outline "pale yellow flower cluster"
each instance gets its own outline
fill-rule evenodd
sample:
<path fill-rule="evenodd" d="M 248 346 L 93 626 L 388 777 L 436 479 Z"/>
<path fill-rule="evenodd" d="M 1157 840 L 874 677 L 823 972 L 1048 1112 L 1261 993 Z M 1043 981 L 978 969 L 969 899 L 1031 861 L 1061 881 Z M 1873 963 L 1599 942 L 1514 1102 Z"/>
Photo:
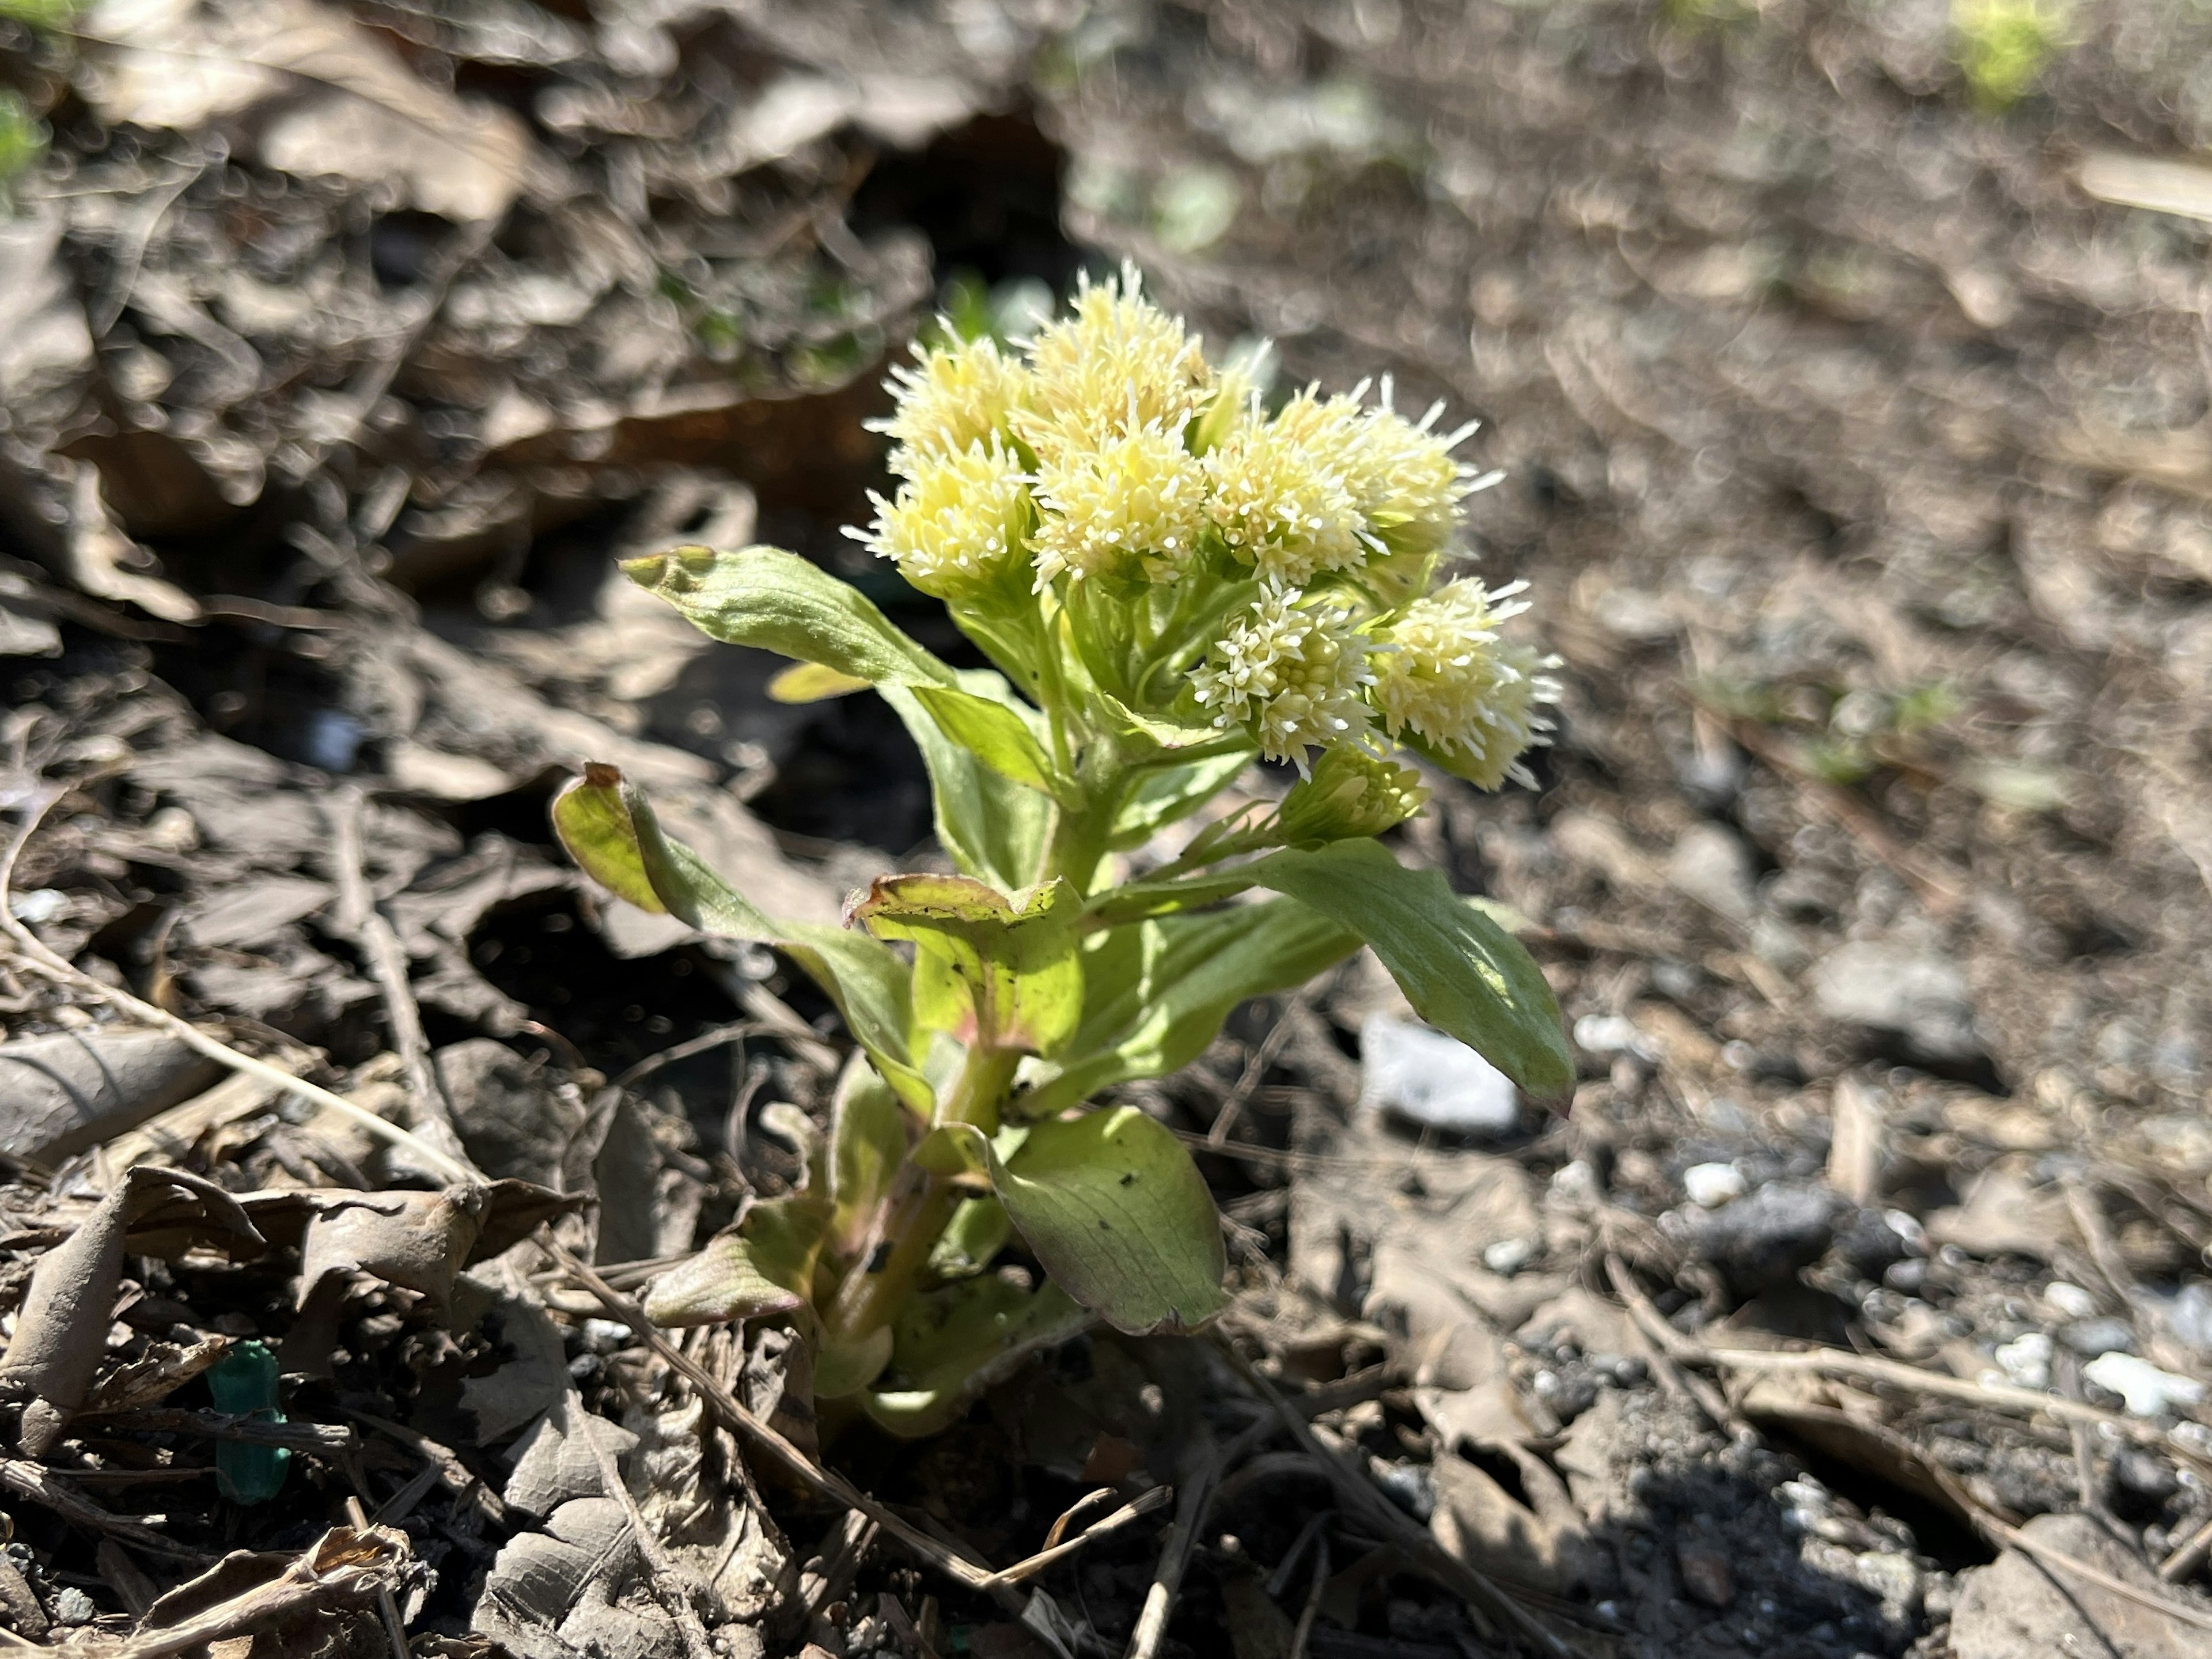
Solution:
<path fill-rule="evenodd" d="M 1070 313 L 1012 353 L 985 339 L 933 348 L 893 373 L 892 468 L 902 482 L 861 539 L 921 588 L 956 605 L 1003 606 L 1074 583 L 1220 581 L 1256 585 L 1256 597 L 1231 617 L 1187 678 L 1192 693 L 1218 728 L 1249 732 L 1264 756 L 1310 769 L 1315 753 L 1349 750 L 1382 763 L 1382 736 L 1413 744 L 1487 787 L 1516 773 L 1517 758 L 1546 729 L 1539 707 L 1557 696 L 1535 652 L 1502 640 L 1497 624 L 1524 607 L 1465 579 L 1423 596 L 1476 482 L 1452 453 L 1469 430 L 1435 432 L 1440 406 L 1413 422 L 1359 387 L 1343 397 L 1300 392 L 1271 417 L 1237 374 L 1218 378 L 1183 325 L 1146 301 L 1131 270 L 1116 281 L 1084 284 Z"/>

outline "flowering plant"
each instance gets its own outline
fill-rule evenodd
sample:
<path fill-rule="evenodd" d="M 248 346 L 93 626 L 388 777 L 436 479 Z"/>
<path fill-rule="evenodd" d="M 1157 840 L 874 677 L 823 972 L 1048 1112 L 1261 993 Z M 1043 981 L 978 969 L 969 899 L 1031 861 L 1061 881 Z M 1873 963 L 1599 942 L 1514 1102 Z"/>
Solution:
<path fill-rule="evenodd" d="M 873 687 L 902 718 L 930 769 L 938 839 L 961 873 L 887 875 L 848 902 L 845 928 L 776 923 L 659 828 L 648 804 L 611 769 L 594 766 L 558 797 L 554 822 L 574 859 L 613 893 L 706 930 L 776 945 L 834 1000 L 858 1048 L 801 1190 L 751 1206 L 732 1229 L 655 1283 L 647 1310 L 672 1325 L 784 1313 L 811 1334 L 817 1395 L 857 1398 L 895 1431 L 929 1432 L 1028 1352 L 1098 1317 L 1127 1332 L 1194 1328 L 1223 1304 L 1219 1222 L 1201 1176 L 1171 1132 L 1130 1106 L 1084 1109 L 1102 1089 L 1188 1064 L 1243 999 L 1292 988 L 1368 943 L 1425 1018 L 1478 1049 L 1532 1094 L 1555 1097 L 1572 1082 L 1556 1006 L 1536 966 L 1507 932 L 1432 871 L 1408 871 L 1373 838 L 1421 809 L 1427 790 L 1400 750 L 1488 788 L 1516 775 L 1555 692 L 1541 657 L 1500 632 L 1522 601 L 1466 576 L 1437 583 L 1473 477 L 1451 455 L 1459 439 L 1363 398 L 1302 392 L 1269 415 L 1246 374 L 1214 370 L 1182 325 L 1144 301 L 1133 275 L 1082 289 L 1072 312 L 1012 353 L 987 338 L 943 344 L 894 374 L 895 491 L 860 538 L 946 608 L 998 670 L 956 671 L 897 629 L 860 592 L 788 551 L 682 547 L 624 568 L 710 635 L 794 659 L 774 689 L 796 701 Z M 1293 764 L 1297 778 L 1279 801 L 1207 816 L 1205 810 L 1255 757 Z M 1127 880 L 1116 859 L 1196 823 L 1169 860 Z M 1046 1278 L 986 1271 L 1018 1232 Z"/>

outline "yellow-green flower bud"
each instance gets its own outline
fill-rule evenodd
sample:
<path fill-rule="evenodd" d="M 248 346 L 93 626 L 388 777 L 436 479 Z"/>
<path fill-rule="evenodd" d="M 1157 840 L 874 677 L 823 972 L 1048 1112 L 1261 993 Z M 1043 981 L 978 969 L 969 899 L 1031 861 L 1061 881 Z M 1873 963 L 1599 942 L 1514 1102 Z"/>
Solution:
<path fill-rule="evenodd" d="M 1538 705 L 1556 701 L 1559 687 L 1544 670 L 1554 665 L 1532 648 L 1502 639 L 1498 624 L 1527 609 L 1518 582 L 1491 593 L 1480 580 L 1463 578 L 1413 604 L 1379 643 L 1370 696 L 1393 738 L 1410 731 L 1455 772 L 1485 788 L 1498 788 L 1508 777 L 1526 778 L 1517 758 L 1550 727 Z"/>
<path fill-rule="evenodd" d="M 1276 834 L 1283 843 L 1297 847 L 1381 834 L 1416 814 L 1428 799 L 1428 791 L 1417 771 L 1354 748 L 1340 745 L 1325 750 L 1313 763 L 1310 773 L 1289 790 L 1276 813 Z"/>
<path fill-rule="evenodd" d="M 1322 398 L 1310 390 L 1293 398 L 1275 419 L 1277 429 L 1342 479 L 1378 551 L 1429 553 L 1444 546 L 1461 517 L 1461 501 L 1473 487 L 1473 475 L 1452 458 L 1450 451 L 1473 430 L 1472 424 L 1441 436 L 1431 430 L 1443 407 L 1435 405 L 1419 423 L 1407 422 L 1388 406 L 1391 391 L 1386 380 L 1381 408 L 1364 405 L 1364 383 L 1346 396 Z"/>
<path fill-rule="evenodd" d="M 907 580 L 923 592 L 947 599 L 968 599 L 997 584 L 1023 562 L 1025 539 L 1034 516 L 1025 477 L 1018 463 L 994 438 L 957 452 L 912 461 L 910 475 L 890 501 L 872 495 L 878 511 L 872 532 L 856 537 L 879 556 L 894 560 Z"/>
<path fill-rule="evenodd" d="M 1203 460 L 1212 490 L 1207 510 L 1227 545 L 1238 558 L 1283 583 L 1303 586 L 1320 572 L 1342 570 L 1358 564 L 1365 556 L 1362 516 L 1341 468 L 1326 451 L 1311 449 L 1277 422 L 1255 418 L 1229 428 Z"/>
<path fill-rule="evenodd" d="M 1115 281 L 1082 285 L 1070 317 L 1041 329 L 1029 348 L 1032 376 L 1028 404 L 1012 416 L 1013 428 L 1044 462 L 1152 428 L 1177 439 L 1209 394 L 1214 378 L 1199 342 L 1187 334 L 1180 319 L 1169 317 L 1144 300 L 1133 266 Z"/>
<path fill-rule="evenodd" d="M 1218 729 L 1243 726 L 1256 736 L 1264 758 L 1292 760 L 1303 773 L 1309 770 L 1312 751 L 1341 744 L 1359 744 L 1366 739 L 1372 716 L 1359 695 L 1371 679 L 1365 644 L 1346 611 L 1300 606 L 1297 589 L 1269 588 L 1244 615 L 1232 621 L 1191 678 L 1198 702 L 1212 711 Z"/>
<path fill-rule="evenodd" d="M 931 459 L 960 456 L 975 445 L 1011 441 L 1010 416 L 1028 397 L 1029 372 L 1001 352 L 995 342 L 986 337 L 926 349 L 915 345 L 916 366 L 898 366 L 890 372 L 890 385 L 898 404 L 889 419 L 870 423 L 895 440 L 892 469 L 912 477 L 916 467 Z"/>
<path fill-rule="evenodd" d="M 1206 527 L 1205 477 L 1200 463 L 1185 450 L 1177 436 L 1151 426 L 1089 447 L 1068 448 L 1039 462 L 1036 490 L 1042 511 L 1034 541 L 1039 590 L 1064 571 L 1077 578 L 1126 572 L 1139 564 L 1153 580 L 1171 580 L 1188 564 Z"/>

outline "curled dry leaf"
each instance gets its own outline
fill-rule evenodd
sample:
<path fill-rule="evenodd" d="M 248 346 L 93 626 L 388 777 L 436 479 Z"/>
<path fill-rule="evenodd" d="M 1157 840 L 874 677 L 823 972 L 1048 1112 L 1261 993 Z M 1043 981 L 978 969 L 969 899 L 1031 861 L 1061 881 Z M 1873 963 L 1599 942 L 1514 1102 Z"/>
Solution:
<path fill-rule="evenodd" d="M 40 1457 L 59 1438 L 72 1415 L 84 1403 L 102 1358 L 126 1248 L 146 1254 L 166 1254 L 154 1244 L 218 1239 L 259 1249 L 264 1240 L 236 1199 L 213 1183 L 179 1171 L 140 1165 L 71 1234 L 42 1257 L 32 1275 L 15 1335 L 0 1361 L 0 1385 L 26 1391 L 33 1396 L 24 1410 L 19 1439 L 26 1454 Z"/>
<path fill-rule="evenodd" d="M 273 1651 L 309 1652 L 323 1645 L 313 1636 L 313 1626 L 337 1615 L 368 1608 L 380 1594 L 403 1589 L 418 1569 L 404 1534 L 386 1527 L 340 1528 L 332 1529 L 296 1558 L 238 1551 L 154 1602 L 129 1636 L 85 1642 L 71 1649 L 90 1659 L 167 1659 L 238 1635 L 277 1632 Z"/>

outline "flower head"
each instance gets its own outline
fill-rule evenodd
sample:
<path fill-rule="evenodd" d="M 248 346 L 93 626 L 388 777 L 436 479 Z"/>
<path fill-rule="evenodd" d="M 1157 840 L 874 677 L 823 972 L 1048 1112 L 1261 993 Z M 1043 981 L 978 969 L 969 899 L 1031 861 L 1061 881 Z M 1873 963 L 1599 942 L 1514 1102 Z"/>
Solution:
<path fill-rule="evenodd" d="M 1478 580 L 1463 578 L 1411 605 L 1385 638 L 1370 695 L 1393 738 L 1410 730 L 1455 772 L 1485 788 L 1498 788 L 1508 777 L 1526 778 L 1517 757 L 1550 728 L 1537 706 L 1557 700 L 1558 684 L 1544 670 L 1554 665 L 1529 647 L 1503 640 L 1498 626 L 1526 609 L 1518 583 L 1491 592 Z"/>
<path fill-rule="evenodd" d="M 908 580 L 922 591 L 946 599 L 969 597 L 989 586 L 1018 562 L 1033 514 L 1024 475 L 1017 459 L 994 438 L 972 443 L 963 450 L 912 459 L 908 477 L 890 501 L 872 495 L 878 513 L 872 532 L 857 537 L 878 555 L 894 560 Z"/>
<path fill-rule="evenodd" d="M 1071 447 L 1041 461 L 1036 476 L 1036 495 L 1043 509 L 1034 540 L 1039 588 L 1066 570 L 1076 578 L 1121 572 L 1139 562 L 1153 580 L 1172 580 L 1189 561 L 1206 525 L 1205 475 L 1176 435 L 1149 425 L 1088 447 Z"/>
<path fill-rule="evenodd" d="M 1341 466 L 1328 447 L 1303 443 L 1297 430 L 1276 422 L 1249 418 L 1230 428 L 1203 459 L 1212 491 L 1207 511 L 1236 556 L 1283 583 L 1303 586 L 1320 572 L 1346 569 L 1360 562 L 1367 550 L 1362 538 L 1363 520 Z"/>
<path fill-rule="evenodd" d="M 1246 613 L 1231 623 L 1191 677 L 1199 703 L 1213 710 L 1216 727 L 1245 726 L 1257 736 L 1264 758 L 1292 760 L 1305 773 L 1312 750 L 1364 742 L 1372 718 L 1359 693 L 1372 679 L 1365 645 L 1345 610 L 1302 606 L 1297 589 L 1270 586 Z"/>
<path fill-rule="evenodd" d="M 1429 793 L 1416 770 L 1354 748 L 1340 745 L 1323 750 L 1306 776 L 1289 790 L 1276 814 L 1277 832 L 1285 843 L 1298 846 L 1380 834 L 1416 814 L 1427 800 Z"/>
<path fill-rule="evenodd" d="M 1041 329 L 1029 348 L 1033 377 L 1028 404 L 1012 415 L 1014 430 L 1043 459 L 1154 428 L 1176 437 L 1206 399 L 1213 378 L 1199 342 L 1187 334 L 1180 320 L 1164 314 L 1142 298 L 1138 273 L 1130 266 L 1118 280 L 1082 284 L 1071 316 Z"/>
<path fill-rule="evenodd" d="M 1028 372 L 987 337 L 926 349 L 915 343 L 916 365 L 895 367 L 889 381 L 897 402 L 893 416 L 873 425 L 894 439 L 893 469 L 910 477 L 915 467 L 929 459 L 963 454 L 971 446 L 1010 439 L 1009 416 L 1027 398 Z"/>
<path fill-rule="evenodd" d="M 1471 473 L 1453 459 L 1450 452 L 1473 428 L 1469 427 L 1440 435 L 1431 430 L 1443 405 L 1432 407 L 1419 423 L 1408 422 L 1391 408 L 1387 382 L 1381 407 L 1364 404 L 1364 385 L 1348 395 L 1322 398 L 1310 390 L 1294 396 L 1274 422 L 1280 432 L 1343 479 L 1374 546 L 1394 552 L 1429 553 L 1443 548 L 1461 518 L 1460 503 L 1474 485 Z"/>

